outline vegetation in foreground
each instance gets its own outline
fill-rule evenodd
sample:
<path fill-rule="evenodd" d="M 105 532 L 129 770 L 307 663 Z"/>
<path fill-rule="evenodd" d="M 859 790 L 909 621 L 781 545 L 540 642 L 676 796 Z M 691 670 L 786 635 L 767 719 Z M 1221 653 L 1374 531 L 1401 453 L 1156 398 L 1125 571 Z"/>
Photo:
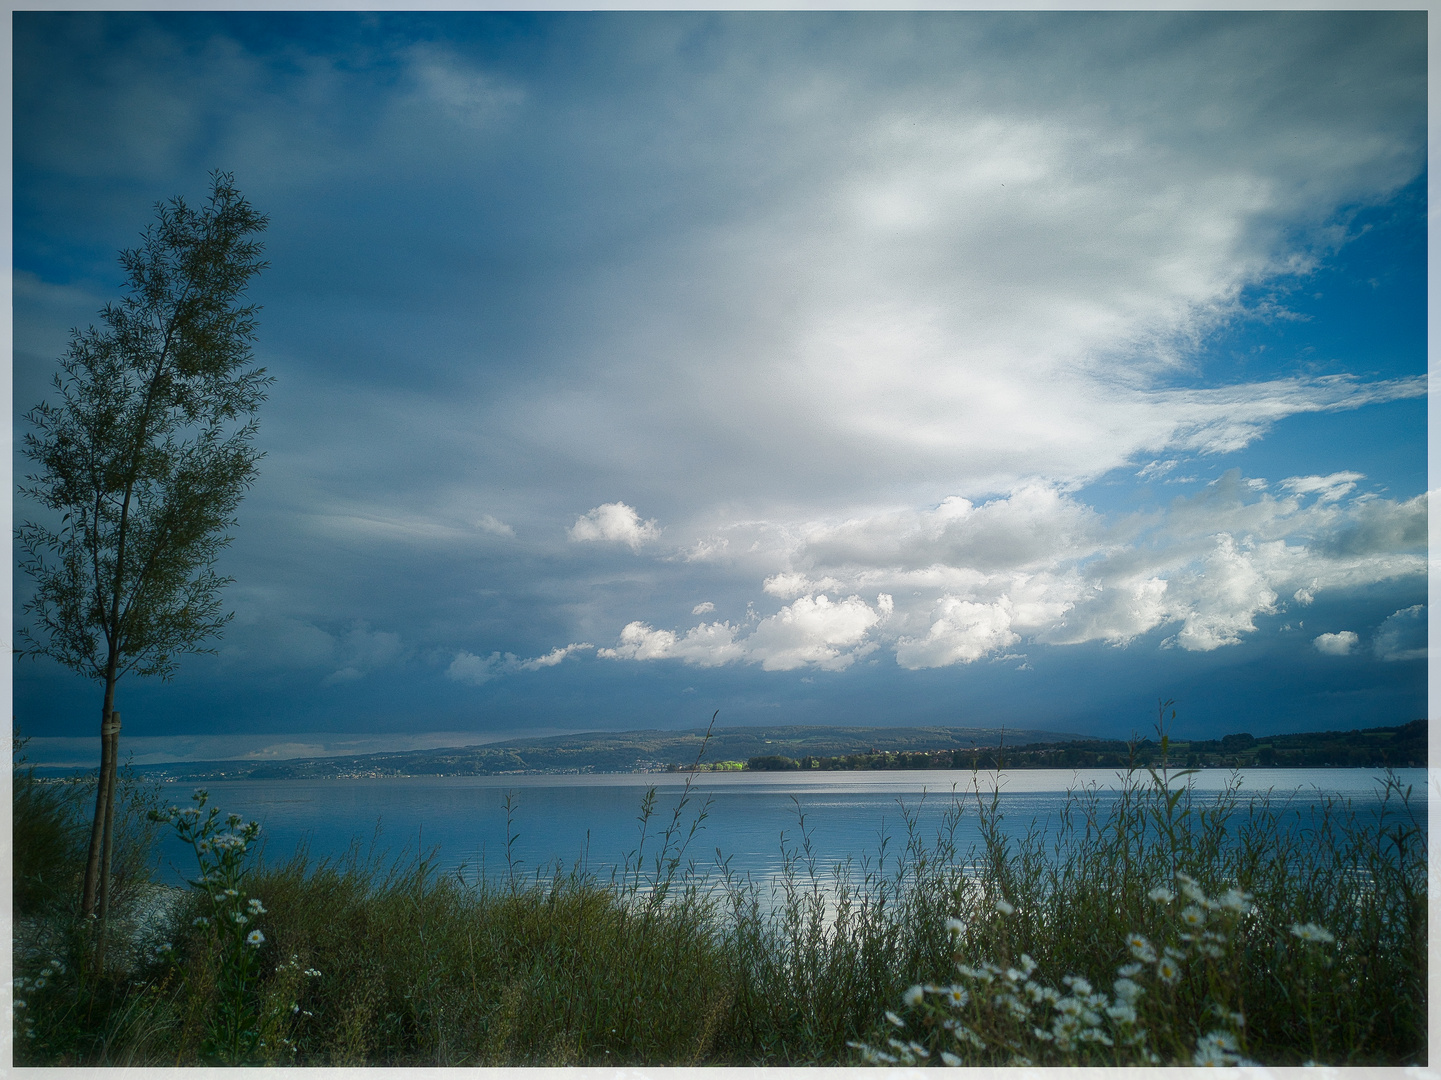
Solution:
<path fill-rule="evenodd" d="M 913 815 L 899 845 L 826 873 L 801 832 L 773 893 L 721 871 L 703 875 L 687 859 L 706 812 L 685 802 L 662 830 L 647 799 L 641 842 L 624 871 L 607 881 L 576 871 L 488 882 L 437 873 L 423 852 L 387 867 L 355 846 L 346 859 L 312 861 L 303 850 L 281 865 L 251 865 L 249 825 L 197 805 L 156 815 L 196 843 L 198 885 L 148 926 L 133 916 L 144 890 L 130 890 L 131 934 L 97 968 L 86 928 L 66 906 L 66 874 L 80 872 L 84 845 L 66 839 L 80 805 L 40 793 L 32 776 L 16 771 L 17 912 L 28 936 L 16 945 L 16 1064 L 99 1065 L 293 1062 L 314 1065 L 833 1064 L 881 1061 L 981 1064 L 1256 1063 L 1406 1064 L 1425 1062 L 1426 890 L 1424 830 L 1407 792 L 1389 778 L 1380 814 L 1322 797 L 1315 805 L 1190 792 L 1182 774 L 1137 772 L 1117 799 L 1077 790 L 1058 821 L 1008 834 L 994 793 L 956 798 L 939 833 L 924 836 Z M 960 852 L 953 837 L 961 814 L 978 814 L 983 844 Z"/>

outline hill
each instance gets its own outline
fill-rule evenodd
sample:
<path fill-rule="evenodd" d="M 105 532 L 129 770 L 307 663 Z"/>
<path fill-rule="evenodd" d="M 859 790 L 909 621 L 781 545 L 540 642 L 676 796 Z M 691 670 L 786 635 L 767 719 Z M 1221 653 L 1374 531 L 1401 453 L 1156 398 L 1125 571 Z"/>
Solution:
<path fill-rule="evenodd" d="M 190 762 L 137 766 L 137 772 L 180 780 L 299 778 L 402 775 L 476 775 L 540 772 L 612 772 L 659 771 L 692 765 L 701 755 L 705 728 L 679 731 L 641 730 L 587 733 L 510 741 L 503 745 L 485 745 L 389 753 L 267 761 Z M 705 748 L 703 761 L 740 763 L 761 755 L 830 756 L 877 752 L 899 753 L 938 750 L 968 750 L 1009 744 L 1077 740 L 1076 734 L 999 728 L 900 727 L 896 728 L 786 725 L 762 728 L 715 728 Z"/>
<path fill-rule="evenodd" d="M 483 745 L 415 751 L 272 761 L 191 762 L 141 766 L 135 771 L 176 781 L 544 773 L 587 773 L 685 770 L 701 760 L 701 768 L 758 769 L 1071 768 L 1143 766 L 1159 762 L 1162 748 L 1150 738 L 1136 743 L 1082 738 L 1070 733 L 992 728 L 899 727 L 895 728 L 788 725 L 762 728 L 715 728 L 701 754 L 705 730 L 599 732 L 511 741 L 504 745 Z M 1167 754 L 1172 765 L 1191 767 L 1417 767 L 1426 765 L 1427 721 L 1417 720 L 1401 726 L 1263 736 L 1239 733 L 1212 740 L 1171 739 Z"/>

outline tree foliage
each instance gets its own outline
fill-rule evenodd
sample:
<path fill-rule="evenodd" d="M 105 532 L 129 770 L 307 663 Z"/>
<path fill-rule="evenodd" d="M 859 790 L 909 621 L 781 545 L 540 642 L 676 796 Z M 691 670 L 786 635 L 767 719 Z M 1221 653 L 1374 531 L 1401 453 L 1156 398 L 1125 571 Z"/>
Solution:
<path fill-rule="evenodd" d="M 235 189 L 231 176 L 217 173 L 208 206 L 196 212 L 180 198 L 161 206 L 140 247 L 121 253 L 128 296 L 102 309 L 103 329 L 75 330 L 54 382 L 56 399 L 36 406 L 26 416 L 34 430 L 24 436 L 25 455 L 40 468 L 20 491 L 59 517 L 57 522 L 26 521 L 19 530 L 22 568 L 35 579 L 35 591 L 23 609 L 34 621 L 19 631 L 27 653 L 47 655 L 86 677 L 103 679 L 131 672 L 170 678 L 178 655 L 196 651 L 226 623 L 218 593 L 229 580 L 214 572 L 215 559 L 229 542 L 235 509 L 256 475 L 255 412 L 271 379 L 251 364 L 257 307 L 238 302 L 251 278 L 265 266 L 255 236 L 267 223 Z"/>

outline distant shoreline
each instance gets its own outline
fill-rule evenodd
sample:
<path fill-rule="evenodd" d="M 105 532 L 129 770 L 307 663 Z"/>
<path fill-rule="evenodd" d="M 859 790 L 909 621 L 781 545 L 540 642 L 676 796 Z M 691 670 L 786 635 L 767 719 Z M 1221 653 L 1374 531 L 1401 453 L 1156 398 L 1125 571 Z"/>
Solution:
<path fill-rule="evenodd" d="M 802 726 L 716 729 L 707 741 L 702 730 L 607 732 L 516 741 L 505 746 L 485 745 L 428 750 L 260 761 L 248 760 L 167 763 L 133 766 L 135 773 L 165 782 L 210 782 L 252 779 L 367 779 L 435 776 L 499 776 L 791 771 L 1009 770 L 1156 767 L 1165 759 L 1172 768 L 1425 768 L 1427 761 L 1427 721 L 1415 720 L 1407 724 L 1375 728 L 1262 736 L 1238 733 L 1211 740 L 1169 738 L 1166 747 L 1149 738 L 1132 742 L 1083 738 L 1064 733 L 973 728 L 853 728 Z M 51 766 L 35 768 L 37 778 L 54 779 L 88 775 L 94 771 Z"/>

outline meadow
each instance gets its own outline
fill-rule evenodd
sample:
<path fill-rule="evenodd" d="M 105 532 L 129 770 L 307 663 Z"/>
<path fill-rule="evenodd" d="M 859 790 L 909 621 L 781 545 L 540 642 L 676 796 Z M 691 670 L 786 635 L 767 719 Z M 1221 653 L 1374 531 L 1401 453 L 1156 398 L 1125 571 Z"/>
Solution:
<path fill-rule="evenodd" d="M 384 862 L 355 843 L 346 857 L 314 859 L 303 849 L 271 862 L 256 859 L 254 830 L 202 796 L 183 808 L 161 806 L 159 789 L 131 775 L 123 786 L 117 885 L 103 964 L 96 961 L 96 929 L 74 917 L 84 836 L 84 784 L 41 783 L 21 765 L 15 772 L 15 1064 L 603 1065 L 1068 1064 L 1413 1064 L 1426 1062 L 1426 850 L 1424 821 L 1401 782 L 1389 776 L 1379 812 L 1327 797 L 1304 805 L 1228 788 L 1218 796 L 1189 789 L 1185 770 L 1132 769 L 1118 798 L 1075 790 L 1052 826 L 1007 833 L 999 797 L 977 782 L 946 811 L 949 828 L 924 832 L 912 818 L 894 846 L 824 871 L 802 826 L 771 896 L 750 880 L 696 870 L 688 855 L 706 806 L 689 795 L 663 818 L 650 795 L 640 809 L 646 831 L 632 861 L 604 878 L 561 866 L 484 878 L 438 870 L 425 850 Z M 195 883 L 188 891 L 161 890 L 146 879 L 162 831 L 175 829 L 196 850 Z M 965 815 L 978 820 L 982 841 L 961 851 L 953 834 Z"/>

